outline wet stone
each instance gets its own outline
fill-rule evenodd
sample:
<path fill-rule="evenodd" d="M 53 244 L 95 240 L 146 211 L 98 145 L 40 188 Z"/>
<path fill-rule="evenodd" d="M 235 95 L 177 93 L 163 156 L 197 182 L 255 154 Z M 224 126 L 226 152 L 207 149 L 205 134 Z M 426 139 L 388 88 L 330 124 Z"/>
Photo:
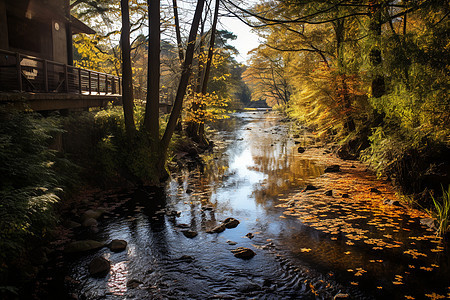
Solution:
<path fill-rule="evenodd" d="M 324 194 L 324 195 L 329 196 L 333 196 L 333 191 L 331 190 L 327 190 Z"/>
<path fill-rule="evenodd" d="M 229 245 L 235 245 L 238 243 L 230 240 L 228 240 L 225 242 Z"/>
<path fill-rule="evenodd" d="M 220 233 L 224 231 L 225 231 L 226 228 L 224 224 L 221 224 L 207 231 L 207 233 Z"/>
<path fill-rule="evenodd" d="M 189 230 L 183 230 L 182 233 L 183 233 L 185 237 L 189 238 L 193 238 L 197 236 L 199 234 L 195 231 Z"/>
<path fill-rule="evenodd" d="M 98 224 L 97 220 L 93 218 L 89 218 L 85 220 L 84 220 L 82 224 L 83 227 L 88 227 L 97 226 Z"/>
<path fill-rule="evenodd" d="M 305 148 L 301 147 L 298 147 L 297 151 L 299 152 L 297 153 L 304 153 L 306 151 Z"/>
<path fill-rule="evenodd" d="M 382 192 L 376 188 L 371 188 L 370 191 L 372 193 L 378 194 L 382 194 Z"/>
<path fill-rule="evenodd" d="M 116 252 L 120 252 L 125 250 L 127 246 L 127 242 L 123 240 L 114 240 L 108 245 L 111 251 Z"/>
<path fill-rule="evenodd" d="M 330 173 L 341 172 L 340 167 L 339 165 L 330 165 L 332 166 L 328 166 L 324 171 L 326 173 Z"/>
<path fill-rule="evenodd" d="M 223 221 L 223 225 L 227 228 L 229 229 L 234 228 L 238 226 L 240 222 L 237 219 L 233 218 L 229 217 L 231 218 L 228 218 Z"/>
<path fill-rule="evenodd" d="M 349 194 L 345 193 L 343 195 L 342 193 L 342 198 L 349 198 Z"/>
<path fill-rule="evenodd" d="M 250 259 L 254 257 L 256 255 L 254 251 L 248 248 L 243 247 L 239 247 L 231 251 L 235 257 L 243 259 Z"/>
<path fill-rule="evenodd" d="M 183 223 L 179 223 L 181 224 L 177 224 L 176 227 L 181 228 L 190 228 L 190 225 Z"/>
<path fill-rule="evenodd" d="M 92 240 L 83 240 L 81 241 L 76 241 L 69 244 L 65 246 L 64 251 L 66 253 L 72 253 L 83 252 L 87 251 L 94 250 L 104 247 L 104 243 Z"/>
<path fill-rule="evenodd" d="M 397 200 L 392 200 L 386 199 L 388 200 L 384 200 L 383 203 L 389 205 L 397 206 L 401 206 L 400 202 Z"/>
<path fill-rule="evenodd" d="M 247 238 L 251 239 L 255 236 L 251 233 L 247 233 L 246 236 Z"/>
<path fill-rule="evenodd" d="M 106 276 L 109 272 L 110 268 L 110 262 L 106 259 L 100 256 L 99 257 L 95 257 L 90 263 L 88 267 L 89 273 L 91 276 L 96 277 L 102 277 Z"/>
<path fill-rule="evenodd" d="M 313 185 L 308 185 L 301 191 L 303 192 L 312 190 L 316 190 L 319 188 Z"/>
<path fill-rule="evenodd" d="M 431 218 L 423 218 L 420 220 L 420 224 L 428 227 L 434 230 L 436 230 L 437 229 L 435 223 L 435 219 Z"/>
<path fill-rule="evenodd" d="M 144 283 L 140 281 L 135 279 L 130 279 L 127 283 L 127 285 L 126 283 L 127 288 L 135 288 L 139 286 L 141 284 L 142 284 Z"/>

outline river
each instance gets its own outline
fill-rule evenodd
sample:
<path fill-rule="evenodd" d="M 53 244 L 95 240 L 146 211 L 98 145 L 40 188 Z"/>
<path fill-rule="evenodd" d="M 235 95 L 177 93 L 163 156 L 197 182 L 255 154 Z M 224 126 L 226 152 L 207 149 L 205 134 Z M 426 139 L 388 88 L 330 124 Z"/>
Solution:
<path fill-rule="evenodd" d="M 330 239 L 330 234 L 286 213 L 283 203 L 323 174 L 324 168 L 313 160 L 304 158 L 299 154 L 288 123 L 281 122 L 276 112 L 249 111 L 236 113 L 215 125 L 216 146 L 213 153 L 205 154 L 205 166 L 189 172 L 185 171 L 172 177 L 164 190 L 134 191 L 117 196 L 128 202 L 100 220 L 99 233 L 83 231 L 77 232 L 77 238 L 88 238 L 105 241 L 120 239 L 128 242 L 127 250 L 116 254 L 105 247 L 97 252 L 69 258 L 66 262 L 66 289 L 80 299 L 331 299 L 338 294 L 347 294 L 353 299 L 406 299 L 418 299 L 443 295 L 450 292 L 450 276 L 448 254 L 442 245 L 438 253 L 430 252 L 437 242 L 431 239 L 408 239 L 431 234 L 413 220 L 408 222 L 408 216 L 399 216 L 398 224 L 414 232 L 401 237 L 401 249 L 375 251 L 364 246 L 343 244 L 342 239 Z M 104 278 L 89 277 L 86 265 L 99 254 L 111 261 L 111 272 Z M 205 232 L 228 217 L 234 217 L 241 222 L 237 227 L 220 233 Z M 231 251 L 239 246 L 252 249 L 256 254 L 252 259 L 245 260 L 234 257 Z M 407 241 L 415 244 L 423 255 L 415 258 L 405 255 Z M 199 233 L 195 238 L 187 238 L 182 234 L 183 226 Z M 360 230 L 367 231 L 369 225 L 357 224 Z M 172 215 L 165 213 L 164 209 L 180 213 Z M 386 236 L 390 232 L 378 233 Z"/>

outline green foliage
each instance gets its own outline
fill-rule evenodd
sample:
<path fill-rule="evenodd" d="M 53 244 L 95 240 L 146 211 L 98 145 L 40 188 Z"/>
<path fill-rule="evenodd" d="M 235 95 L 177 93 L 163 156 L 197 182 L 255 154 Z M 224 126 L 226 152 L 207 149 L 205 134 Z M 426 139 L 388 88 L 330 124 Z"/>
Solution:
<path fill-rule="evenodd" d="M 442 195 L 441 199 L 436 199 L 431 195 L 433 202 L 434 206 L 434 210 L 431 211 L 431 215 L 437 220 L 438 224 L 437 235 L 441 236 L 450 231 L 450 184 L 446 192 L 442 186 L 443 195 Z"/>
<path fill-rule="evenodd" d="M 56 156 L 54 151 L 50 150 L 49 146 L 53 136 L 61 131 L 57 121 L 53 118 L 43 119 L 36 115 L 24 113 L 13 113 L 0 111 L 0 245 L 0 285 L 4 285 L 13 270 L 26 259 L 23 255 L 29 247 L 47 236 L 55 221 L 55 217 L 53 209 L 55 203 L 59 201 L 62 191 L 61 187 L 68 183 L 63 181 L 69 177 L 70 169 L 60 173 L 62 167 L 68 167 L 67 161 Z"/>

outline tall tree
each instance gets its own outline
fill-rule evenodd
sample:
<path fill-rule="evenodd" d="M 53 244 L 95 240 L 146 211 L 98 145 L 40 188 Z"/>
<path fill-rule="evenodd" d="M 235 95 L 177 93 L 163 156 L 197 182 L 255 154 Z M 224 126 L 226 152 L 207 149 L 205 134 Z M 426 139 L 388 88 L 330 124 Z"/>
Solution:
<path fill-rule="evenodd" d="M 144 127 L 149 134 L 155 148 L 154 151 L 158 151 L 157 147 L 159 140 L 159 112 L 160 78 L 160 42 L 161 38 L 160 17 L 160 0 L 148 0 L 149 25 L 148 54 L 148 67 L 147 72 L 148 76 L 147 85 L 147 98 L 144 122 Z"/>
<path fill-rule="evenodd" d="M 122 56 L 122 79 L 123 91 L 122 98 L 124 114 L 125 126 L 127 135 L 130 139 L 134 137 L 136 130 L 134 120 L 134 109 L 133 84 L 132 75 L 131 58 L 130 54 L 131 50 L 130 43 L 130 30 L 129 9 L 129 5 L 128 0 L 121 0 L 122 28 L 121 42 Z"/>

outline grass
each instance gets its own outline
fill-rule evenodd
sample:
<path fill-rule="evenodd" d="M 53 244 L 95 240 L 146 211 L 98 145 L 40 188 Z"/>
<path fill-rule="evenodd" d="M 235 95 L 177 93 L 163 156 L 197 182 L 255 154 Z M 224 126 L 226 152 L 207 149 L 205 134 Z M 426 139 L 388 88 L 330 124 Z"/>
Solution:
<path fill-rule="evenodd" d="M 442 187 L 443 193 L 441 201 L 437 200 L 431 195 L 434 204 L 434 208 L 431 212 L 431 214 L 437 221 L 438 225 L 437 234 L 441 236 L 450 231 L 450 184 L 446 192 Z"/>

